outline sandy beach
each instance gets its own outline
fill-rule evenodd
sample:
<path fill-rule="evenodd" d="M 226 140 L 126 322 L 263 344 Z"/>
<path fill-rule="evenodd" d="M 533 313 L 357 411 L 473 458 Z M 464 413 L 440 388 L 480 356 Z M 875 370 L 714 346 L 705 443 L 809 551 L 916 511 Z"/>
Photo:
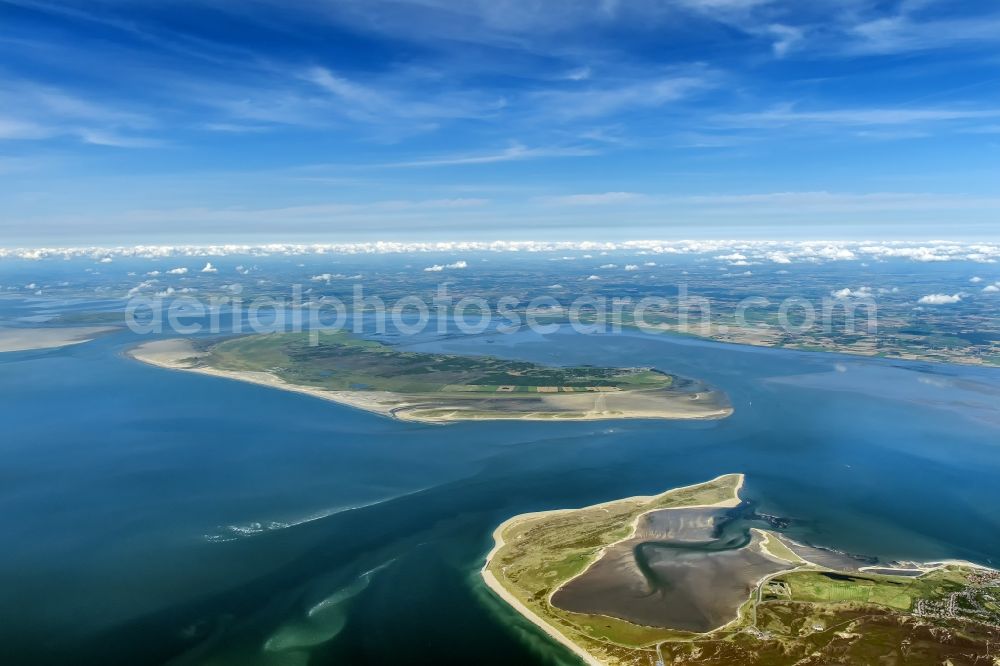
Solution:
<path fill-rule="evenodd" d="M 14 352 L 56 348 L 89 342 L 100 335 L 118 330 L 118 327 L 96 327 L 33 328 L 0 328 L 0 352 Z"/>
<path fill-rule="evenodd" d="M 586 663 L 592 666 L 603 666 L 602 662 L 598 660 L 532 611 L 506 589 L 489 569 L 493 557 L 505 544 L 503 533 L 510 526 L 521 521 L 571 511 L 565 509 L 522 514 L 509 519 L 496 528 L 493 533 L 494 545 L 488 554 L 481 570 L 481 576 L 488 588 L 506 603 L 552 638 L 569 649 Z"/>
<path fill-rule="evenodd" d="M 395 415 L 394 410 L 407 405 L 392 393 L 374 391 L 355 392 L 345 391 L 335 391 L 289 383 L 269 373 L 261 372 L 221 370 L 197 364 L 206 353 L 197 351 L 189 340 L 181 339 L 169 339 L 147 342 L 127 352 L 131 357 L 142 362 L 164 368 L 189 372 L 245 382 L 303 394 L 391 417 Z"/>

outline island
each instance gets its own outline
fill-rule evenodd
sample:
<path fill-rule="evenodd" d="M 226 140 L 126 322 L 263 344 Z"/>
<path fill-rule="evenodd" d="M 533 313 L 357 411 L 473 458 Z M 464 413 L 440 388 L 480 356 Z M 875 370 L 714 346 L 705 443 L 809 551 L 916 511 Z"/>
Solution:
<path fill-rule="evenodd" d="M 800 543 L 783 536 L 741 502 L 742 474 L 730 474 L 654 496 L 633 497 L 578 509 L 549 511 L 515 516 L 499 526 L 481 574 L 487 586 L 510 607 L 590 665 L 684 664 L 770 666 L 798 664 L 896 664 L 931 665 L 994 664 L 1000 633 L 1000 572 L 963 561 L 877 565 L 868 559 Z"/>
<path fill-rule="evenodd" d="M 485 356 L 469 356 L 408 351 L 341 331 L 327 331 L 320 334 L 316 345 L 307 333 L 280 333 L 242 336 L 208 343 L 181 338 L 145 342 L 129 352 L 135 359 L 162 367 L 224 377 L 306 394 L 403 420 L 433 423 L 473 420 L 508 419 L 541 420 L 652 419 L 719 419 L 733 413 L 725 394 L 696 380 L 687 379 L 652 368 L 555 367 Z"/>

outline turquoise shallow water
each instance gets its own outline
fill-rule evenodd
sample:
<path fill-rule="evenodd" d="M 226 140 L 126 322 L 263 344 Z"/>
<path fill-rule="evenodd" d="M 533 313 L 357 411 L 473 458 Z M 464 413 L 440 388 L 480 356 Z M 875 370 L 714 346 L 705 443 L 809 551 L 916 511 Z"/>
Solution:
<path fill-rule="evenodd" d="M 4 517 L 0 569 L 0 662 L 15 664 L 195 664 L 574 663 L 486 592 L 477 577 L 495 525 L 514 514 L 656 492 L 734 471 L 748 474 L 745 495 L 762 512 L 788 517 L 794 538 L 887 560 L 955 557 L 1000 564 L 1000 371 L 751 348 L 635 334 L 588 336 L 559 333 L 543 338 L 531 333 L 424 341 L 409 348 L 496 354 L 545 362 L 650 365 L 707 380 L 728 392 L 737 412 L 719 422 L 466 423 L 443 427 L 400 423 L 311 398 L 235 382 L 149 368 L 121 356 L 137 339 L 125 332 L 62 350 L 0 354 L 0 511 Z"/>

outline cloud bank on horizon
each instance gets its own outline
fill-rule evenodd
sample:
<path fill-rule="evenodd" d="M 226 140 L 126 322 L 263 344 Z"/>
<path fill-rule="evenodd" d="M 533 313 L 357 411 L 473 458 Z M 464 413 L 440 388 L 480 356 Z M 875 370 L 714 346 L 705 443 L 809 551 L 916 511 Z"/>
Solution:
<path fill-rule="evenodd" d="M 113 263 L 115 259 L 139 259 L 154 260 L 178 257 L 198 258 L 349 255 L 408 255 L 454 253 L 521 253 L 545 255 L 549 260 L 566 261 L 594 259 L 595 254 L 619 253 L 640 256 L 704 256 L 731 267 L 776 264 L 903 260 L 924 263 L 955 262 L 960 261 L 987 264 L 1000 264 L 1000 243 L 964 242 L 945 240 L 917 241 L 858 241 L 824 240 L 783 241 L 769 240 L 640 240 L 613 242 L 598 241 L 469 241 L 323 243 L 303 244 L 276 243 L 262 244 L 91 246 L 32 248 L 0 248 L 0 260 L 20 260 L 31 261 L 89 259 L 98 263 Z M 426 273 L 468 269 L 468 260 L 458 259 L 446 264 L 434 264 L 423 269 Z M 603 263 L 598 268 L 607 270 L 620 269 L 629 272 L 639 270 L 639 264 Z M 181 266 L 164 271 L 169 275 L 187 275 L 189 267 Z M 217 273 L 219 269 L 207 260 L 200 273 Z M 311 279 L 326 282 L 342 276 L 325 273 Z M 652 268 L 658 265 L 656 261 L 645 261 L 642 268 Z M 973 285 L 983 281 L 977 275 L 969 280 Z M 857 295 L 848 290 L 839 295 L 846 297 Z M 245 274 L 242 265 L 235 268 L 236 272 Z M 158 270 L 148 276 L 160 276 Z"/>
<path fill-rule="evenodd" d="M 984 2 L 931 0 L 815 0 L 637 0 L 631 1 L 341 0 L 337 2 L 208 0 L 167 3 L 0 0 L 0 232 L 6 245 L 71 245 L 93 242 L 236 242 L 254 238 L 323 240 L 488 238 L 811 237 L 997 237 L 1000 105 L 995 66 L 1000 59 L 1000 8 Z"/>

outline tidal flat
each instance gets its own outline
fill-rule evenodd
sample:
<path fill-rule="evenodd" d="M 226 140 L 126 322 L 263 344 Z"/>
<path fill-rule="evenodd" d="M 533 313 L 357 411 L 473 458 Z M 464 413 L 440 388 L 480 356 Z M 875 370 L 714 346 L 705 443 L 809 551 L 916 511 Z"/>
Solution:
<path fill-rule="evenodd" d="M 583 573 L 567 582 L 551 595 L 551 603 L 558 608 L 578 613 L 612 616 L 639 625 L 702 633 L 716 629 L 734 620 L 739 609 L 763 577 L 792 568 L 790 563 L 776 558 L 760 548 L 765 535 L 759 532 L 747 533 L 747 540 L 715 534 L 716 520 L 722 516 L 711 510 L 665 509 L 641 516 L 638 523 L 636 535 L 609 548 Z M 674 522 L 673 512 L 687 514 L 680 520 L 695 520 L 703 525 L 701 538 L 694 540 L 683 529 L 662 535 L 650 531 L 647 522 Z"/>

